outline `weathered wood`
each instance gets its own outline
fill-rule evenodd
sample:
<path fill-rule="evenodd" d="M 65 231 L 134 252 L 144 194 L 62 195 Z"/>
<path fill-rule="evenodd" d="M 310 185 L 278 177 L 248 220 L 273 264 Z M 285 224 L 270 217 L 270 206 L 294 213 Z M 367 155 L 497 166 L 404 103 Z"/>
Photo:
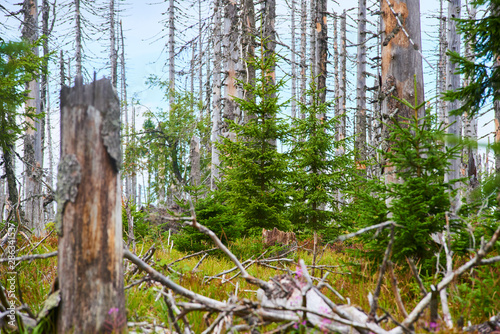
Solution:
<path fill-rule="evenodd" d="M 390 97 L 395 96 L 401 99 L 405 99 L 414 105 L 415 100 L 414 81 L 414 75 L 416 75 L 417 87 L 418 103 L 424 102 L 424 88 L 422 57 L 416 48 L 421 49 L 420 8 L 419 1 L 399 0 L 381 1 L 382 23 L 382 89 L 386 97 L 383 102 L 382 107 L 382 113 L 386 115 L 396 112 L 396 115 L 408 118 L 414 117 L 414 113 L 411 109 Z M 419 110 L 419 116 L 423 115 L 424 110 Z M 410 38 L 405 35 L 403 28 L 409 34 Z M 415 44 L 415 47 L 411 44 L 410 37 Z M 392 9 L 388 6 L 390 2 Z M 401 22 L 402 26 L 398 23 Z"/>
<path fill-rule="evenodd" d="M 222 123 L 221 100 L 221 65 L 222 61 L 221 38 L 221 11 L 220 0 L 216 0 L 214 4 L 214 27 L 213 36 L 214 58 L 213 90 L 212 121 L 211 141 L 212 143 L 211 168 L 211 177 L 210 186 L 211 190 L 216 190 L 216 183 L 219 179 L 220 152 L 216 145 L 219 141 Z"/>
<path fill-rule="evenodd" d="M 25 209 L 28 226 L 36 236 L 42 235 L 44 219 L 42 193 L 42 169 L 43 165 L 42 150 L 42 136 L 43 128 L 41 120 L 35 119 L 32 117 L 26 117 L 26 123 L 30 125 L 27 129 L 24 139 L 25 186 Z M 35 0 L 25 0 L 23 3 L 24 19 L 24 23 L 22 31 L 22 38 L 30 42 L 35 42 L 38 37 L 38 2 Z M 29 98 L 26 102 L 26 109 L 32 113 L 41 114 L 40 83 L 36 80 L 31 80 L 26 86 L 29 91 L 28 96 Z M 37 56 L 39 53 L 38 47 L 34 47 L 33 51 Z"/>
<path fill-rule="evenodd" d="M 452 51 L 460 53 L 460 37 L 457 31 L 455 19 L 461 18 L 461 0 L 453 0 L 448 2 L 448 49 Z M 450 115 L 452 111 L 460 107 L 460 101 L 458 100 L 447 102 L 446 115 L 449 125 L 447 132 L 458 139 L 462 137 L 462 120 L 460 116 L 454 115 Z M 461 85 L 461 81 L 460 74 L 456 74 L 457 64 L 453 63 L 450 57 L 448 57 L 446 67 L 447 71 L 446 76 L 446 90 L 457 90 Z M 460 178 L 461 160 L 460 156 L 450 160 L 450 169 L 445 175 L 445 180 L 449 181 Z M 452 213 L 456 214 L 461 202 L 461 195 L 459 192 L 456 197 L 452 199 Z M 453 188 L 457 189 L 462 183 L 455 183 Z M 457 144 L 447 143 L 447 147 L 453 147 Z"/>
<path fill-rule="evenodd" d="M 111 325 L 113 332 L 123 332 L 126 326 L 123 279 L 122 257 L 123 253 L 120 193 L 120 181 L 118 174 L 121 159 L 120 138 L 120 116 L 119 101 L 109 80 L 105 79 L 84 86 L 81 77 L 77 77 L 74 88 L 63 87 L 61 91 L 61 161 L 59 165 L 57 184 L 59 244 L 58 271 L 61 294 L 61 304 L 58 311 L 57 333 L 94 333 L 108 331 Z"/>
<path fill-rule="evenodd" d="M 357 69 L 356 102 L 357 106 L 356 111 L 356 148 L 358 151 L 358 159 L 363 165 L 363 162 L 366 158 L 366 84 L 366 21 L 367 23 L 366 14 L 366 0 L 358 0 L 358 20 L 357 43 L 358 43 L 357 50 Z"/>
<path fill-rule="evenodd" d="M 225 78 L 222 80 L 224 84 L 224 95 L 223 112 L 222 116 L 223 120 L 221 133 L 223 136 L 232 140 L 236 140 L 236 134 L 229 129 L 229 122 L 232 121 L 239 123 L 240 119 L 240 109 L 234 98 L 238 96 L 238 85 L 237 80 L 239 79 L 238 70 L 239 48 L 238 44 L 239 30 L 239 10 L 237 2 L 228 1 L 224 1 L 224 18 L 223 53 L 224 72 Z"/>
<path fill-rule="evenodd" d="M 320 97 L 320 103 L 326 103 L 326 81 L 328 73 L 327 72 L 328 54 L 327 13 L 328 13 L 326 0 L 318 1 L 317 8 L 316 30 L 317 38 L 316 44 L 317 52 L 316 56 L 317 62 L 317 70 L 316 74 L 318 77 L 317 79 L 318 83 L 317 87 L 320 92 L 319 99 Z M 319 116 L 323 118 L 326 116 L 322 114 Z"/>
<path fill-rule="evenodd" d="M 392 96 L 409 101 L 412 104 L 424 102 L 424 86 L 422 57 L 419 51 L 421 47 L 420 8 L 420 1 L 400 0 L 381 0 L 382 26 L 382 55 L 381 70 L 382 92 L 383 98 L 381 112 L 385 124 L 390 124 L 390 117 L 395 117 L 399 120 L 404 121 L 399 117 L 412 118 L 416 115 L 413 110 L 396 100 Z M 387 184 L 397 182 L 396 174 L 394 172 L 394 168 L 389 162 L 385 162 L 385 180 Z M 383 125 L 382 140 L 388 138 L 390 129 L 387 125 Z M 385 140 L 382 149 L 389 150 L 392 144 Z M 418 111 L 418 117 L 422 117 L 424 113 L 424 107 Z M 417 85 L 417 100 L 415 94 L 414 81 L 416 77 Z M 386 204 L 390 204 L 389 198 Z"/>

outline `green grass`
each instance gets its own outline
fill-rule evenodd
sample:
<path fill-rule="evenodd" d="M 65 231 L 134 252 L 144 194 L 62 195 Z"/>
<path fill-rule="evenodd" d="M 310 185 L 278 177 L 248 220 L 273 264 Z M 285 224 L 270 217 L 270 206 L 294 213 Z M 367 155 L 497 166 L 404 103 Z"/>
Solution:
<path fill-rule="evenodd" d="M 182 275 L 170 273 L 164 265 L 188 254 L 161 245 L 167 240 L 158 240 L 156 244 L 157 251 L 154 256 L 155 268 L 172 279 L 177 283 L 197 293 L 222 301 L 227 300 L 235 291 L 236 281 L 239 285 L 237 297 L 256 300 L 255 288 L 239 277 L 229 281 L 236 271 L 226 275 L 224 280 L 217 278 L 207 282 L 206 277 L 215 275 L 235 265 L 219 252 L 214 252 L 203 261 L 196 272 L 191 272 L 202 256 L 193 257 L 174 264 L 173 268 Z M 463 315 L 465 322 L 481 323 L 500 310 L 500 263 L 494 266 L 477 268 L 461 277 L 452 284 L 449 290 L 450 309 L 455 319 Z M 353 304 L 366 311 L 370 309 L 367 296 L 375 289 L 379 263 L 375 264 L 356 257 L 350 252 L 340 251 L 332 247 L 327 249 L 317 264 L 333 266 L 327 280 L 330 285 Z M 18 277 L 24 303 L 36 314 L 51 291 L 54 280 L 57 274 L 57 257 L 21 263 L 18 268 Z M 158 292 L 163 287 L 156 282 L 145 282 L 126 290 L 127 321 L 156 323 L 168 325 L 166 304 Z M 418 286 L 406 267 L 394 266 L 399 289 L 407 311 L 411 311 L 421 298 Z M 259 240 L 246 238 L 231 244 L 230 248 L 244 261 L 256 250 L 255 257 L 259 255 L 263 248 Z M 390 283 L 386 275 L 382 288 L 379 304 L 401 322 L 403 317 L 395 306 Z M 251 275 L 266 280 L 284 272 L 254 264 L 248 270 Z M 207 326 L 202 312 L 191 312 L 188 317 L 194 332 L 202 332 Z M 50 237 L 32 253 L 46 253 L 57 249 L 57 237 Z M 308 264 L 312 264 L 312 253 L 303 250 L 291 255 L 296 262 L 300 257 Z M 137 244 L 137 249 L 143 253 L 152 245 L 152 240 Z M 143 274 L 139 272 L 132 277 L 126 274 L 125 285 L 142 278 Z M 323 288 L 323 292 L 336 303 L 341 304 L 341 300 L 328 289 Z M 427 288 L 439 281 L 428 276 L 424 281 Z M 416 326 L 425 326 L 425 321 L 429 317 L 427 311 Z M 0 266 L 0 277 L 7 277 L 3 273 L 8 270 L 5 264 Z M 468 259 L 455 257 L 455 263 L 463 263 Z M 286 267 L 293 272 L 297 269 L 295 264 L 290 264 Z M 316 276 L 322 276 L 326 271 L 316 271 Z M 22 247 L 27 241 L 20 239 L 18 244 Z M 383 324 L 388 329 L 395 326 L 392 324 Z M 2 278 L 2 285 L 7 284 Z"/>

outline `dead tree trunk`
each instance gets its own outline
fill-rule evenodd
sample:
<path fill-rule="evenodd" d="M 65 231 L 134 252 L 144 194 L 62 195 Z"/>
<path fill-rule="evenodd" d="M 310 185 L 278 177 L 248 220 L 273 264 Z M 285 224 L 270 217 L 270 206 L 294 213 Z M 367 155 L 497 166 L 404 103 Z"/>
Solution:
<path fill-rule="evenodd" d="M 347 77 L 347 73 L 346 69 L 347 63 L 347 50 L 346 27 L 346 11 L 344 10 L 340 17 L 340 52 L 339 61 L 340 65 L 339 84 L 339 97 L 338 101 L 339 107 L 340 122 L 339 131 L 337 135 L 337 140 L 344 140 L 346 137 L 346 112 L 347 82 L 346 84 Z M 339 154 L 343 154 L 343 149 L 341 149 Z"/>
<path fill-rule="evenodd" d="M 27 129 L 24 141 L 24 158 L 26 175 L 25 198 L 26 202 L 25 204 L 26 218 L 29 226 L 37 237 L 41 235 L 44 227 L 44 221 L 42 191 L 42 135 L 43 129 L 42 122 L 27 116 L 26 121 L 31 126 Z M 24 0 L 24 23 L 22 31 L 23 39 L 33 43 L 38 37 L 38 9 L 36 0 Z M 26 103 L 26 107 L 29 111 L 37 114 L 41 113 L 40 85 L 37 79 L 27 83 L 29 91 L 29 98 Z M 38 56 L 38 48 L 35 46 L 34 53 Z"/>
<path fill-rule="evenodd" d="M 306 91 L 307 73 L 306 74 L 307 67 L 307 61 L 306 63 L 307 55 L 307 51 L 306 47 L 307 43 L 307 34 L 306 30 L 307 26 L 307 7 L 306 0 L 301 0 L 301 22 L 300 20 L 301 28 L 301 38 L 300 45 L 301 43 L 300 52 L 301 59 L 300 64 L 301 73 L 300 86 L 300 101 L 303 105 L 305 102 Z M 299 117 L 302 118 L 303 116 L 301 113 L 299 107 Z"/>
<path fill-rule="evenodd" d="M 126 75 L 125 58 L 124 39 L 122 22 L 120 19 L 120 29 L 121 51 L 120 59 L 121 65 L 121 118 L 126 138 L 123 142 L 123 151 L 128 144 L 129 138 L 128 102 L 127 94 Z M 129 173 L 125 171 L 123 177 L 125 184 L 125 196 L 128 200 L 131 195 L 131 182 Z"/>
<path fill-rule="evenodd" d="M 357 103 L 356 132 L 356 140 L 355 138 L 358 161 L 364 161 L 366 158 L 366 95 L 366 43 L 366 0 L 359 0 L 358 5 L 358 16 L 357 57 L 357 72 L 356 99 Z"/>
<path fill-rule="evenodd" d="M 461 6 L 461 0 L 451 0 L 448 4 L 448 49 L 452 51 L 460 53 L 460 38 L 456 28 L 456 23 L 455 18 L 460 18 Z M 460 139 L 462 132 L 462 123 L 461 116 L 451 115 L 451 111 L 460 108 L 460 100 L 458 100 L 448 102 L 446 112 L 449 126 L 448 129 L 448 133 Z M 456 74 L 456 64 L 447 58 L 446 89 L 454 91 L 461 87 L 460 74 Z M 445 180 L 451 180 L 461 178 L 460 172 L 461 162 L 461 157 L 456 157 L 449 162 L 451 163 L 449 172 L 445 176 Z M 457 212 L 460 201 L 460 194 L 458 194 L 456 198 L 452 201 L 452 210 L 455 214 Z M 455 183 L 454 188 L 459 187 L 459 183 Z M 454 144 L 447 144 L 447 146 L 454 146 Z"/>
<path fill-rule="evenodd" d="M 319 23 L 318 20 L 317 14 L 318 0 L 310 0 L 310 13 L 311 17 L 310 22 L 310 61 L 311 73 L 308 74 L 312 76 L 310 80 L 315 80 L 316 76 L 318 72 L 317 61 L 317 47 L 316 49 L 317 35 L 316 24 Z"/>
<path fill-rule="evenodd" d="M 64 87 L 61 92 L 61 161 L 58 168 L 57 193 L 58 211 L 58 228 L 59 238 L 58 271 L 61 301 L 58 311 L 57 333 L 73 333 L 123 332 L 126 328 L 122 259 L 123 252 L 119 170 L 121 161 L 120 136 L 120 112 L 119 101 L 109 80 L 105 79 L 83 86 L 82 78 L 78 77 L 73 88 Z"/>
<path fill-rule="evenodd" d="M 317 18 L 316 27 L 317 39 L 316 44 L 317 52 L 316 56 L 317 62 L 317 80 L 318 84 L 317 86 L 320 93 L 320 103 L 326 103 L 326 87 L 328 52 L 328 45 L 327 22 L 327 0 L 320 0 L 317 5 Z M 321 117 L 325 118 L 325 115 L 321 115 Z"/>
<path fill-rule="evenodd" d="M 110 39 L 110 59 L 111 65 L 110 63 L 111 70 L 110 74 L 113 86 L 117 88 L 118 77 L 117 72 L 117 56 L 116 45 L 115 22 L 115 0 L 109 0 L 109 23 L 110 31 L 109 29 Z"/>
<path fill-rule="evenodd" d="M 339 98 L 340 94 L 339 77 L 339 61 L 338 38 L 338 16 L 335 11 L 333 14 L 333 51 L 334 83 L 334 92 L 335 102 L 334 111 L 336 118 L 340 113 L 340 105 Z M 338 122 L 335 126 L 336 141 L 338 140 L 339 128 Z"/>
<path fill-rule="evenodd" d="M 201 182 L 201 176 L 200 153 L 200 139 L 195 135 L 191 138 L 190 147 L 190 155 L 191 169 L 190 173 L 191 185 L 195 187 L 199 186 Z"/>
<path fill-rule="evenodd" d="M 81 17 L 80 4 L 80 0 L 74 0 L 75 12 L 75 52 L 76 72 L 76 76 L 82 76 L 82 36 Z M 68 71 L 68 75 L 70 76 L 72 72 Z"/>
<path fill-rule="evenodd" d="M 473 190 L 479 186 L 477 169 L 478 163 L 478 157 L 477 148 L 475 148 L 470 144 L 466 149 L 466 163 L 464 164 L 464 168 L 467 172 L 468 182 L 468 194 L 470 194 Z M 464 137 L 465 137 L 473 141 L 477 141 L 478 128 L 477 127 L 477 119 L 475 115 L 470 119 L 466 113 L 463 117 L 464 129 Z M 465 46 L 465 55 L 469 60 L 473 61 L 474 57 L 471 44 L 467 43 Z M 472 20 L 476 18 L 476 9 L 473 5 L 468 8 L 468 18 Z M 468 86 L 470 83 L 468 78 L 464 82 L 464 86 Z"/>
<path fill-rule="evenodd" d="M 255 10 L 253 0 L 246 0 L 241 2 L 243 6 L 242 11 L 242 48 L 243 52 L 241 55 L 241 70 L 242 80 L 247 83 L 251 83 L 255 81 L 255 68 L 247 63 L 246 62 L 247 59 L 253 59 L 255 52 L 255 37 L 256 33 L 255 24 Z M 254 100 L 255 96 L 249 90 L 242 88 L 243 92 L 242 98 L 248 101 Z M 254 116 L 246 114 L 242 115 L 245 124 Z"/>
<path fill-rule="evenodd" d="M 421 48 L 420 5 L 418 1 L 402 0 L 381 1 L 382 25 L 382 59 L 381 70 L 382 92 L 384 96 L 382 103 L 381 111 L 384 121 L 388 122 L 391 116 L 401 120 L 400 116 L 407 118 L 414 118 L 413 110 L 391 97 L 393 96 L 406 100 L 413 104 L 415 100 L 414 78 L 416 74 L 418 102 L 420 105 L 424 100 L 424 90 L 422 56 L 420 52 Z M 386 164 L 384 171 L 386 175 L 386 183 L 394 183 L 396 180 L 394 168 Z M 389 129 L 386 125 L 383 131 L 382 142 L 387 138 Z M 383 150 L 390 150 L 390 143 L 384 141 Z M 417 116 L 422 117 L 424 113 L 423 107 Z"/>
<path fill-rule="evenodd" d="M 237 83 L 238 75 L 237 71 L 238 63 L 238 23 L 238 10 L 236 2 L 226 1 L 224 8 L 224 35 L 223 39 L 224 51 L 224 70 L 225 74 L 224 107 L 223 117 L 225 120 L 232 121 L 239 123 L 240 119 L 239 108 L 234 98 L 238 96 L 237 87 Z M 229 124 L 225 121 L 223 125 L 222 135 L 235 141 L 235 134 L 229 130 Z"/>
<path fill-rule="evenodd" d="M 295 37 L 296 39 L 295 32 L 295 18 L 296 4 L 296 0 L 291 0 L 291 115 L 292 119 L 296 118 L 296 85 L 297 81 L 296 68 L 296 48 Z"/>
<path fill-rule="evenodd" d="M 211 139 L 212 145 L 211 168 L 211 190 L 216 190 L 216 184 L 219 180 L 220 174 L 219 170 L 220 160 L 220 154 L 217 145 L 219 141 L 221 125 L 222 125 L 221 108 L 221 56 L 222 58 L 221 49 L 221 17 L 220 0 L 215 0 L 214 30 L 213 34 L 214 52 L 214 58 L 213 91 L 213 105 L 212 124 Z"/>
<path fill-rule="evenodd" d="M 439 94 L 443 94 L 446 90 L 446 52 L 447 48 L 446 31 L 446 17 L 444 16 L 443 5 L 444 0 L 440 0 L 439 27 L 439 55 L 438 62 L 437 79 L 437 83 L 436 88 Z M 446 113 L 446 102 L 441 98 L 437 100 L 437 104 L 438 117 L 439 121 L 447 124 Z"/>

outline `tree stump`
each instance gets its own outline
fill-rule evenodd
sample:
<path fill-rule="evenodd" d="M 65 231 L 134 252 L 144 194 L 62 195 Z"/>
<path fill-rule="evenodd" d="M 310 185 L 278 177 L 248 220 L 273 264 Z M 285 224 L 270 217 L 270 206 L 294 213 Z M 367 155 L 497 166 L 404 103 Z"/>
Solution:
<path fill-rule="evenodd" d="M 57 227 L 59 234 L 58 272 L 61 297 L 58 313 L 57 333 L 98 333 L 107 332 L 120 333 L 125 331 L 126 327 L 122 257 L 123 252 L 119 170 L 121 161 L 120 138 L 120 121 L 119 100 L 109 80 L 103 79 L 84 86 L 81 77 L 78 77 L 73 88 L 65 87 L 61 90 L 60 100 L 61 110 L 61 161 L 58 168 L 57 189 L 57 202 L 58 206 Z"/>

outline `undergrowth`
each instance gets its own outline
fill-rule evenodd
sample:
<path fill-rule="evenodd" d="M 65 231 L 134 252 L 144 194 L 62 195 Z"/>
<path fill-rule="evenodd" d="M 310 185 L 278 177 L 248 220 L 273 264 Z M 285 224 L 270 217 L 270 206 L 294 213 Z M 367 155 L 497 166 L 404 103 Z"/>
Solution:
<path fill-rule="evenodd" d="M 215 252 L 207 257 L 196 270 L 192 271 L 201 259 L 201 255 L 183 260 L 171 266 L 182 275 L 169 272 L 166 265 L 189 254 L 168 247 L 164 239 L 157 239 L 156 243 L 150 240 L 140 241 L 137 245 L 137 252 L 141 255 L 154 244 L 157 249 L 153 258 L 155 268 L 189 290 L 223 302 L 236 292 L 240 298 L 256 300 L 256 288 L 239 277 L 235 277 L 236 271 L 218 278 L 210 278 L 221 272 L 235 266 L 225 256 Z M 317 269 L 315 275 L 321 278 L 328 271 L 327 282 L 346 299 L 342 300 L 325 287 L 321 291 L 337 304 L 351 303 L 366 311 L 370 309 L 368 294 L 374 291 L 380 263 L 370 262 L 347 251 L 338 245 L 325 247 L 324 252 L 318 258 L 317 265 L 326 266 L 321 269 Z M 452 284 L 449 291 L 451 312 L 455 320 L 462 316 L 465 323 L 481 323 L 500 310 L 500 264 L 488 267 L 479 267 L 461 277 Z M 19 296 L 35 315 L 41 310 L 44 301 L 51 292 L 57 273 L 57 257 L 47 259 L 23 262 L 18 267 Z M 162 324 L 168 328 L 167 308 L 161 292 L 163 286 L 150 280 L 126 290 L 127 321 L 132 322 L 144 322 Z M 405 265 L 394 265 L 397 282 L 406 310 L 412 310 L 421 298 L 419 287 Z M 244 238 L 229 242 L 229 248 L 243 261 L 252 256 L 256 258 L 266 250 L 258 238 Z M 391 290 L 391 284 L 387 274 L 383 284 L 379 305 L 401 322 L 403 316 L 396 307 Z M 272 264 L 282 267 L 283 271 L 255 264 L 248 268 L 250 274 L 265 280 L 282 273 L 295 273 L 296 264 Z M 207 326 L 202 312 L 192 312 L 187 316 L 194 332 L 202 332 Z M 299 241 L 299 245 L 306 245 L 303 249 L 288 256 L 296 261 L 301 257 L 309 265 L 313 260 L 311 251 L 307 250 L 309 240 Z M 31 254 L 52 252 L 57 249 L 57 238 L 51 235 Z M 125 286 L 143 277 L 143 273 L 137 273 L 132 277 L 125 273 Z M 427 276 L 423 278 L 426 288 L 430 289 L 430 284 L 436 284 L 440 277 Z M 417 325 L 417 333 L 426 326 L 425 320 L 429 318 L 427 310 Z M 6 267 L 3 263 L 0 267 L 1 284 L 5 287 Z M 457 263 L 463 263 L 469 259 L 465 256 L 457 254 L 453 260 Z M 18 243 L 21 247 L 27 244 L 26 240 L 19 238 Z M 274 251 L 279 251 L 279 247 L 267 250 L 265 257 Z M 387 323 L 382 325 L 389 329 L 395 325 Z M 38 240 L 34 239 L 30 241 L 34 245 Z M 363 251 L 358 243 L 354 245 Z M 178 301 L 183 299 L 176 296 Z"/>

